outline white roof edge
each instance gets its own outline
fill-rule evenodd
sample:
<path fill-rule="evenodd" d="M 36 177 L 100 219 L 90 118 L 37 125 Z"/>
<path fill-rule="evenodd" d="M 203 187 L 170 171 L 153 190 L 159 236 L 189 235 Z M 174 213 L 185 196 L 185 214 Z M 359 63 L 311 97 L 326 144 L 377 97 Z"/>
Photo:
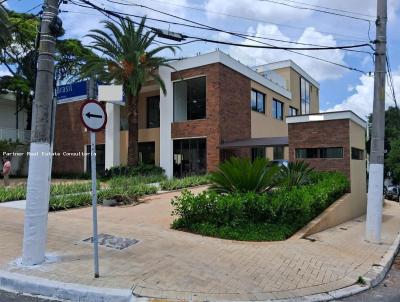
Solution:
<path fill-rule="evenodd" d="M 220 63 L 236 71 L 250 79 L 268 88 L 289 99 L 292 99 L 292 95 L 291 92 L 279 86 L 273 82 L 257 73 L 257 72 L 234 59 L 221 51 L 217 50 L 217 51 L 212 52 L 197 56 L 170 63 L 170 65 L 178 71 L 202 66 L 215 63 Z"/>
<path fill-rule="evenodd" d="M 300 115 L 296 116 L 286 117 L 286 123 L 290 124 L 297 123 L 313 122 L 320 121 L 333 120 L 348 119 L 359 125 L 364 128 L 366 128 L 368 123 L 353 112 L 349 110 L 349 111 L 326 112 L 322 113 L 305 115 Z"/>
<path fill-rule="evenodd" d="M 293 69 L 307 80 L 312 83 L 315 87 L 320 88 L 320 84 L 310 75 L 303 69 L 293 61 L 291 60 L 283 60 L 285 61 L 280 61 L 267 64 L 265 64 L 269 69 L 273 70 L 290 67 Z"/>

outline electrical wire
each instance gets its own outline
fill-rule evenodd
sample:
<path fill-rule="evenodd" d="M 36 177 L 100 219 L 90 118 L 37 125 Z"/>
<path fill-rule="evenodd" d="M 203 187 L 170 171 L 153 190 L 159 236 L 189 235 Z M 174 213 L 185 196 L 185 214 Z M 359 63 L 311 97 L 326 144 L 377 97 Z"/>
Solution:
<path fill-rule="evenodd" d="M 293 49 L 285 47 L 286 48 L 277 47 L 277 46 L 261 42 L 262 41 L 252 40 L 258 43 L 266 44 L 268 47 L 257 45 L 253 45 L 258 48 L 279 49 L 284 50 L 321 61 L 345 68 L 349 70 L 356 71 L 367 75 L 367 72 L 359 69 L 335 62 L 320 58 L 310 55 L 299 52 L 295 52 Z M 107 15 L 111 15 L 115 17 L 120 18 L 126 19 L 126 17 L 122 17 L 121 13 L 114 11 L 102 8 L 94 4 L 87 0 L 79 0 L 87 5 L 81 5 L 71 0 L 71 2 L 80 6 L 87 7 L 85 8 L 91 7 L 96 10 L 100 11 L 107 16 Z M 207 39 L 196 37 L 187 37 L 190 38 L 197 39 L 197 41 L 218 43 L 219 44 L 226 44 L 236 46 L 243 46 L 243 44 L 231 43 L 223 42 Z M 150 8 L 151 9 L 161 13 L 163 13 L 179 19 L 182 19 L 187 22 L 191 22 L 195 24 L 212 28 L 212 27 L 194 21 L 179 17 L 166 13 Z M 235 34 L 231 32 L 223 30 L 215 29 L 218 31 L 236 35 L 237 36 L 243 38 L 243 36 Z M 296 48 L 303 50 L 322 50 L 318 49 Z M 150 30 L 154 30 L 154 28 L 148 26 L 144 26 Z M 140 24 L 139 23 L 127 18 L 132 22 L 136 24 Z M 368 45 L 358 46 L 359 47 L 370 46 L 369 43 Z M 338 49 L 337 47 L 335 48 L 329 48 L 332 49 Z M 144 5 L 137 5 L 142 7 Z M 250 47 L 249 45 L 244 47 Z"/>
<path fill-rule="evenodd" d="M 394 102 L 397 109 L 398 110 L 399 110 L 398 103 L 397 105 L 397 100 L 395 90 L 393 78 L 392 73 L 389 56 L 388 52 L 386 52 L 386 59 L 387 71 L 389 88 L 390 88 L 392 95 L 392 99 Z"/>
<path fill-rule="evenodd" d="M 307 10 L 313 11 L 326 14 L 337 16 L 348 18 L 365 21 L 369 22 L 374 20 L 359 17 L 348 15 L 336 12 L 329 11 L 317 8 L 307 7 L 291 4 L 274 0 L 257 0 L 259 1 L 272 3 L 281 5 L 289 7 L 298 9 Z M 293 1 L 287 1 L 290 2 L 295 2 Z"/>

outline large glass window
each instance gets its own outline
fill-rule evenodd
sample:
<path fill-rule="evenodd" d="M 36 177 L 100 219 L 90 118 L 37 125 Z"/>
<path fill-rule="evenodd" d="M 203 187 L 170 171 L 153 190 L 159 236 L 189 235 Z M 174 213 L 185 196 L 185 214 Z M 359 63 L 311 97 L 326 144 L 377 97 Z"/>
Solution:
<path fill-rule="evenodd" d="M 173 145 L 173 171 L 175 177 L 184 177 L 190 175 L 202 174 L 206 173 L 206 138 L 200 138 L 198 139 L 184 139 L 174 140 Z"/>
<path fill-rule="evenodd" d="M 160 97 L 158 96 L 147 97 L 147 128 L 158 128 L 160 125 L 160 107 L 159 109 Z"/>
<path fill-rule="evenodd" d="M 295 116 L 299 113 L 298 112 L 297 108 L 296 108 L 289 106 L 288 115 L 289 116 Z"/>
<path fill-rule="evenodd" d="M 251 92 L 251 106 L 252 110 L 257 112 L 264 113 L 265 113 L 265 94 L 262 93 L 256 90 L 252 89 Z"/>
<path fill-rule="evenodd" d="M 310 112 L 310 101 L 311 103 L 310 88 L 311 87 L 310 83 L 303 78 L 301 78 L 300 81 L 300 88 L 301 94 L 300 92 L 301 98 L 301 114 L 309 114 Z"/>
<path fill-rule="evenodd" d="M 275 119 L 282 120 L 283 120 L 284 109 L 283 108 L 283 103 L 275 99 L 273 99 L 272 106 L 272 115 Z"/>
<path fill-rule="evenodd" d="M 138 150 L 139 158 L 139 162 L 147 164 L 154 165 L 155 163 L 155 142 L 140 142 L 142 143 L 138 143 Z"/>
<path fill-rule="evenodd" d="M 327 148 L 298 148 L 295 150 L 297 159 L 301 159 L 320 158 L 334 158 L 338 159 L 343 158 L 343 148 L 341 147 L 329 147 Z"/>
<path fill-rule="evenodd" d="M 273 147 L 273 160 L 279 160 L 284 159 L 284 146 L 277 146 Z"/>
<path fill-rule="evenodd" d="M 251 149 L 252 155 L 252 161 L 253 161 L 257 158 L 265 158 L 265 148 L 263 147 L 256 147 L 258 148 L 253 148 Z"/>
<path fill-rule="evenodd" d="M 179 81 L 174 83 L 174 93 L 173 97 L 174 101 L 174 121 L 178 122 L 181 121 L 191 120 L 202 119 L 206 118 L 206 77 L 199 77 L 191 79 Z"/>

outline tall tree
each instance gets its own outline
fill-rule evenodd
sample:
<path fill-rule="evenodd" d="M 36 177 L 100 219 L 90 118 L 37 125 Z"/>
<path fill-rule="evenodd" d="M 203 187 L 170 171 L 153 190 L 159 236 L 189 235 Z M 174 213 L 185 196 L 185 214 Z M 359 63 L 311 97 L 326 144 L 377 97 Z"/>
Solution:
<path fill-rule="evenodd" d="M 175 48 L 170 46 L 153 47 L 154 41 L 156 34 L 149 31 L 145 30 L 146 17 L 142 19 L 139 25 L 136 26 L 130 19 L 121 19 L 116 23 L 108 21 L 103 21 L 104 26 L 107 31 L 96 29 L 92 30 L 88 37 L 92 38 L 91 48 L 102 55 L 89 57 L 88 62 L 82 69 L 85 75 L 96 75 L 105 82 L 122 84 L 124 93 L 127 99 L 128 123 L 128 165 L 133 166 L 138 164 L 138 97 L 142 87 L 147 80 L 154 80 L 159 84 L 163 93 L 166 93 L 165 85 L 158 73 L 158 68 L 162 66 L 170 66 L 167 59 L 157 55 L 164 50 L 169 50 L 175 53 Z"/>
<path fill-rule="evenodd" d="M 0 3 L 0 49 L 2 49 L 7 46 L 8 43 L 11 37 L 10 36 L 9 26 L 8 15 L 6 9 Z"/>

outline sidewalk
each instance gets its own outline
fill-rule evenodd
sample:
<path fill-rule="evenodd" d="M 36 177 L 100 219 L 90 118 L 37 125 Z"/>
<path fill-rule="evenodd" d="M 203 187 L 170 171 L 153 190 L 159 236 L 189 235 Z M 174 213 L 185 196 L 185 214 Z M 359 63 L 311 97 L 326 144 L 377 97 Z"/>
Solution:
<path fill-rule="evenodd" d="M 170 199 L 180 193 L 174 192 L 146 198 L 146 203 L 133 207 L 99 207 L 99 232 L 139 240 L 139 242 L 123 250 L 100 247 L 100 279 L 93 279 L 92 245 L 81 241 L 91 236 L 91 207 L 49 214 L 48 244 L 47 249 L 54 261 L 34 268 L 23 268 L 15 261 L 21 254 L 24 210 L 0 207 L 0 270 L 57 281 L 104 288 L 125 289 L 132 288 L 135 295 L 160 299 L 213 301 L 218 300 L 248 301 L 291 298 L 327 292 L 354 285 L 359 277 L 366 275 L 373 265 L 379 263 L 395 239 L 400 229 L 400 205 L 389 201 L 384 210 L 383 244 L 375 245 L 364 242 L 364 219 L 357 219 L 315 235 L 308 239 L 268 243 L 236 242 L 205 237 L 168 229 L 172 221 Z"/>

